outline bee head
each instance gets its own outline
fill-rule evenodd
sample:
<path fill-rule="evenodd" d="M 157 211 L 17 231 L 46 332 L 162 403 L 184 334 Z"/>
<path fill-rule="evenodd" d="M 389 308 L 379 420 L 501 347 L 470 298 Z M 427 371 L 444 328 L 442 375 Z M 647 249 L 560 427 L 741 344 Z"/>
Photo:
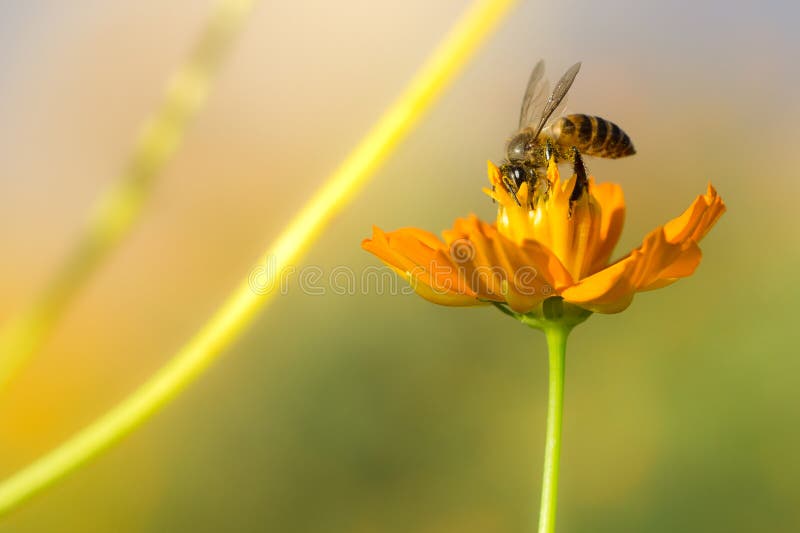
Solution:
<path fill-rule="evenodd" d="M 525 132 L 521 132 L 513 136 L 509 141 L 507 145 L 507 157 L 509 161 L 522 161 L 526 159 L 529 154 L 530 148 L 530 135 Z"/>

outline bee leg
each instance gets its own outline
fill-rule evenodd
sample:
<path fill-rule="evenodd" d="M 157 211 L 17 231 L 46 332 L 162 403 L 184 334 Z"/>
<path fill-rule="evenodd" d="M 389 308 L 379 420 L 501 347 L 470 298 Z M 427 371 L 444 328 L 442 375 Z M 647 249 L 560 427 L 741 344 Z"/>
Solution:
<path fill-rule="evenodd" d="M 554 157 L 554 149 L 550 139 L 548 139 L 545 146 L 545 159 L 548 165 L 553 155 Z"/>
<path fill-rule="evenodd" d="M 502 175 L 502 181 L 504 186 L 507 192 L 513 197 L 516 202 L 518 206 L 522 206 L 517 196 L 518 189 L 515 183 L 505 175 Z M 494 185 L 493 190 L 494 192 Z"/>
<path fill-rule="evenodd" d="M 529 210 L 534 210 L 536 206 L 536 202 L 537 198 L 536 199 L 535 188 L 536 184 L 535 180 L 528 180 L 527 195 L 527 205 Z"/>
<path fill-rule="evenodd" d="M 576 179 L 569 201 L 569 215 L 571 218 L 574 205 L 583 195 L 584 193 L 588 193 L 589 184 L 586 169 L 579 151 L 576 147 L 572 147 L 573 164 L 573 168 Z"/>
<path fill-rule="evenodd" d="M 536 208 L 539 203 L 548 201 L 552 184 L 549 180 L 546 174 L 537 173 L 535 177 L 535 193 L 534 208 Z"/>

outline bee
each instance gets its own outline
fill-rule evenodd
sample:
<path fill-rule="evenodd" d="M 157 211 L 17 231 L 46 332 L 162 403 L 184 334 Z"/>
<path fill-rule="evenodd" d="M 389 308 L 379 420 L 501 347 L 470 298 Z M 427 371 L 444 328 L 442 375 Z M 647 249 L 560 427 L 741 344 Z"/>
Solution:
<path fill-rule="evenodd" d="M 619 126 L 603 118 L 582 114 L 573 114 L 561 116 L 566 102 L 565 98 L 581 67 L 581 62 L 576 63 L 566 71 L 548 97 L 548 83 L 544 77 L 544 61 L 540 60 L 531 73 L 521 107 L 518 132 L 508 141 L 506 148 L 506 160 L 500 167 L 502 183 L 521 206 L 517 193 L 523 183 L 528 183 L 528 197 L 526 201 L 530 209 L 535 209 L 539 200 L 547 197 L 551 185 L 546 176 L 546 170 L 552 157 L 557 162 L 572 162 L 577 181 L 570 197 L 570 206 L 588 189 L 588 178 L 581 154 L 612 159 L 633 155 L 635 150 L 630 138 Z"/>

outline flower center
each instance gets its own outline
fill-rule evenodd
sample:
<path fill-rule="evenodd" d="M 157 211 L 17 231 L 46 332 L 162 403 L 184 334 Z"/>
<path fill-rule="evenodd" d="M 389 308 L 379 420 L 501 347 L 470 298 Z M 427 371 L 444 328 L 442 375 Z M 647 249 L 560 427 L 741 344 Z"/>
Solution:
<path fill-rule="evenodd" d="M 565 267 L 575 281 L 590 275 L 596 262 L 596 249 L 600 240 L 601 218 L 601 205 L 591 193 L 591 183 L 574 175 L 569 179 L 561 181 L 556 163 L 550 162 L 546 177 L 539 178 L 534 186 L 534 202 L 527 202 L 529 183 L 522 183 L 514 194 L 490 176 L 495 188 L 490 194 L 498 203 L 497 227 L 502 234 L 518 243 L 528 240 L 534 240 L 549 248 Z"/>

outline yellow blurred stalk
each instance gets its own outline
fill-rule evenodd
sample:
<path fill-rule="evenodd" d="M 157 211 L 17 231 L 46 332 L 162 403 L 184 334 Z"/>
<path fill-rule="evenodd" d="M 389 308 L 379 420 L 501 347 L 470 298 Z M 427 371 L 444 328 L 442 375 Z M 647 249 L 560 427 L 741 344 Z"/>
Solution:
<path fill-rule="evenodd" d="M 160 107 L 144 126 L 140 137 L 122 174 L 100 200 L 91 216 L 86 230 L 65 262 L 42 292 L 26 310 L 9 320 L 0 331 L 0 391 L 4 388 L 30 356 L 34 354 L 46 339 L 80 289 L 114 248 L 125 238 L 137 219 L 157 177 L 180 143 L 190 121 L 204 103 L 211 82 L 253 5 L 254 0 L 222 0 L 210 19 L 191 55 L 170 80 L 164 99 Z"/>
<path fill-rule="evenodd" d="M 418 73 L 398 101 L 392 105 L 372 130 L 290 223 L 261 259 L 260 264 L 274 265 L 266 275 L 265 286 L 275 287 L 274 281 L 307 249 L 333 215 L 344 207 L 410 129 L 428 109 L 514 5 L 515 0 L 478 0 L 473 3 Z M 258 294 L 251 289 L 246 278 L 237 289 L 203 327 L 173 358 L 142 386 L 105 415 L 54 450 L 0 484 L 0 515 L 8 512 L 24 500 L 67 474 L 108 447 L 143 422 L 196 378 L 237 336 L 253 319 L 255 315 L 271 298 L 274 293 Z"/>

